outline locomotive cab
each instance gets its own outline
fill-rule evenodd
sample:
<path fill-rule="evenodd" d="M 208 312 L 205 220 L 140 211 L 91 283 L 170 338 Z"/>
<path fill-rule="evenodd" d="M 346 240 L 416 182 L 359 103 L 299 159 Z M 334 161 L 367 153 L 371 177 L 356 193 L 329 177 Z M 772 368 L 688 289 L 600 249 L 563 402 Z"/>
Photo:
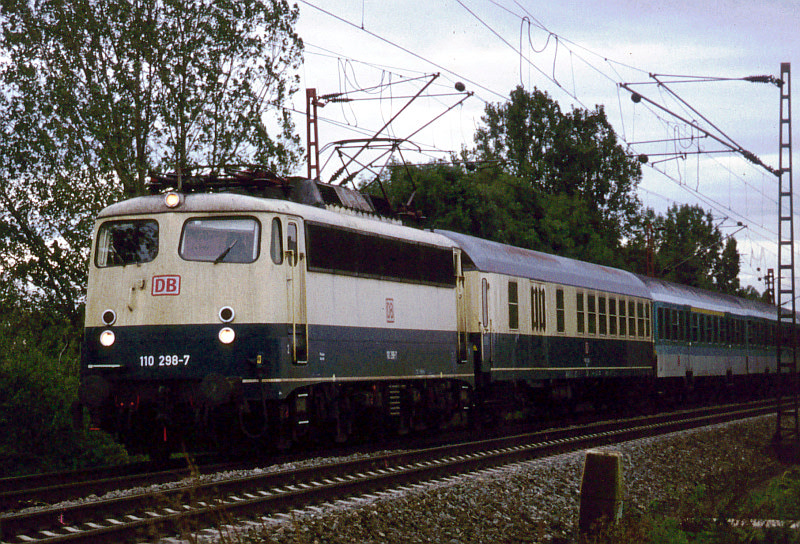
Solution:
<path fill-rule="evenodd" d="M 249 197 L 237 195 L 170 195 L 148 196 L 113 205 L 100 214 L 95 231 L 87 294 L 86 322 L 82 352 L 82 376 L 81 401 L 89 410 L 94 424 L 117 432 L 131 450 L 155 452 L 179 447 L 179 441 L 215 438 L 229 431 L 226 425 L 214 430 L 212 422 L 241 418 L 252 408 L 243 401 L 245 384 L 277 374 L 283 369 L 306 359 L 306 333 L 303 274 L 303 241 L 299 218 L 283 213 L 266 213 L 245 204 Z M 214 416 L 219 410 L 232 412 L 227 419 Z M 193 436 L 194 429 L 203 429 L 199 436 Z"/>

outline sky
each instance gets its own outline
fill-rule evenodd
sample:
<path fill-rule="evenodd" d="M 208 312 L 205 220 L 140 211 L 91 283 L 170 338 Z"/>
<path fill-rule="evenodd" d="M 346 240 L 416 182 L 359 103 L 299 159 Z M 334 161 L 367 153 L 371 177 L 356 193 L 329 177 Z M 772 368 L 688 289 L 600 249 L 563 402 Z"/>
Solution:
<path fill-rule="evenodd" d="M 376 176 L 388 157 L 386 151 L 363 152 L 354 157 L 356 147 L 333 145 L 340 140 L 376 137 L 408 139 L 394 159 L 414 163 L 448 159 L 450 153 L 474 146 L 473 136 L 488 103 L 504 103 L 515 86 L 546 91 L 565 110 L 603 106 L 621 142 L 633 155 L 648 154 L 638 195 L 644 205 L 662 214 L 673 204 L 698 204 L 712 214 L 723 235 L 735 235 L 741 256 L 741 283 L 762 290 L 765 269 L 777 266 L 778 177 L 730 150 L 730 146 L 748 151 L 773 170 L 779 166 L 780 89 L 776 84 L 742 81 L 743 77 L 759 75 L 781 76 L 781 64 L 788 62 L 800 72 L 800 3 L 774 0 L 661 0 L 563 0 L 559 2 L 532 0 L 298 0 L 300 14 L 297 29 L 305 45 L 304 62 L 299 72 L 301 90 L 293 98 L 297 131 L 306 138 L 306 88 L 315 88 L 318 96 L 345 92 L 350 102 L 327 101 L 318 111 L 318 142 L 322 181 L 331 181 L 347 161 L 349 173 L 368 163 Z M 646 98 L 636 104 L 622 84 Z M 793 136 L 800 134 L 800 125 L 793 123 Z"/>

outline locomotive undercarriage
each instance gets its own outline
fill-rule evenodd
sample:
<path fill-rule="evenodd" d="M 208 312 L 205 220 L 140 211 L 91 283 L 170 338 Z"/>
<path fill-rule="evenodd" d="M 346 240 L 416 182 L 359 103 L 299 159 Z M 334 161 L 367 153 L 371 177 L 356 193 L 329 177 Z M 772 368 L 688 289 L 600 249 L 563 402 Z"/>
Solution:
<path fill-rule="evenodd" d="M 266 399 L 265 388 L 256 384 L 243 385 L 239 379 L 211 376 L 200 382 L 175 382 L 171 384 L 140 382 L 135 385 L 119 383 L 114 388 L 108 383 L 108 397 L 88 405 L 92 426 L 108 431 L 122 439 L 131 453 L 147 453 L 156 461 L 162 461 L 175 451 L 210 449 L 214 451 L 242 452 L 260 448 L 284 449 L 300 443 L 342 443 L 363 438 L 436 429 L 464 428 L 469 424 L 473 407 L 472 387 L 456 380 L 431 379 L 407 381 L 334 384 L 330 383 L 316 384 L 294 390 L 285 400 Z"/>

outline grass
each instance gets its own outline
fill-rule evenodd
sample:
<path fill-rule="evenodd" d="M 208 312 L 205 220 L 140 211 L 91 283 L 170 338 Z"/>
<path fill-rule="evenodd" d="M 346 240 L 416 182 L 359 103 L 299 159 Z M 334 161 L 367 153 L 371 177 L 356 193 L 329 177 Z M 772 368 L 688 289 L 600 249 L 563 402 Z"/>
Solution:
<path fill-rule="evenodd" d="M 750 476 L 747 464 L 743 462 L 741 470 L 730 472 L 724 477 L 700 483 L 683 499 L 672 502 L 655 504 L 645 511 L 630 511 L 615 525 L 600 525 L 590 534 L 581 538 L 583 544 L 631 543 L 676 544 L 765 544 L 769 543 L 800 544 L 800 528 L 790 527 L 800 520 L 800 467 L 794 466 L 787 469 L 781 474 L 762 482 L 754 481 Z M 763 521 L 777 522 L 765 527 Z"/>

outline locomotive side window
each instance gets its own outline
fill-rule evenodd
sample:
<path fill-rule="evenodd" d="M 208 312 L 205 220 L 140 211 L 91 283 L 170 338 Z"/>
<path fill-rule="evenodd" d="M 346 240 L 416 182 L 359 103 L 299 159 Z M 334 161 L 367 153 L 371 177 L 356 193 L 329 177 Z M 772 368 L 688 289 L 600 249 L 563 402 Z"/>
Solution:
<path fill-rule="evenodd" d="M 455 286 L 455 272 L 451 248 L 441 248 L 404 240 L 373 235 L 343 228 L 306 222 L 306 248 L 309 271 L 324 272 L 408 282 L 416 282 L 450 287 Z"/>
<path fill-rule="evenodd" d="M 158 223 L 154 220 L 130 220 L 128 221 L 111 221 L 103 223 L 98 230 L 97 249 L 95 260 L 96 264 L 100 268 L 133 264 L 140 264 L 153 261 L 158 254 L 159 236 Z"/>
<path fill-rule="evenodd" d="M 293 222 L 290 222 L 287 227 L 287 251 L 289 251 L 291 256 L 291 260 L 290 265 L 295 266 L 298 261 L 298 241 L 297 224 Z"/>
<path fill-rule="evenodd" d="M 272 219 L 270 253 L 272 261 L 276 264 L 279 265 L 283 263 L 283 248 L 282 225 L 280 219 L 276 218 Z"/>
<path fill-rule="evenodd" d="M 184 260 L 219 263 L 252 263 L 258 258 L 259 234 L 260 229 L 258 221 L 253 218 L 239 217 L 233 218 L 207 217 L 191 219 L 185 223 L 180 244 L 180 255 Z"/>

